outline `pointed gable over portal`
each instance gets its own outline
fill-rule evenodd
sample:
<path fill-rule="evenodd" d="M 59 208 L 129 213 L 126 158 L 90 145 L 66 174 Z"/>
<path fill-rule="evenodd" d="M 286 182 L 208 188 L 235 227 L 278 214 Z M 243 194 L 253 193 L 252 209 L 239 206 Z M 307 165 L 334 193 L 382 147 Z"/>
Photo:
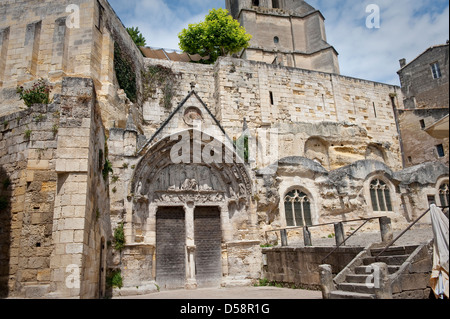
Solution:
<path fill-rule="evenodd" d="M 208 107 L 193 89 L 174 110 L 155 133 L 144 145 L 138 152 L 138 154 L 142 155 L 153 145 L 165 137 L 186 130 L 195 129 L 208 134 L 223 142 L 228 147 L 232 148 L 232 141 L 228 136 L 220 123 L 211 112 Z"/>

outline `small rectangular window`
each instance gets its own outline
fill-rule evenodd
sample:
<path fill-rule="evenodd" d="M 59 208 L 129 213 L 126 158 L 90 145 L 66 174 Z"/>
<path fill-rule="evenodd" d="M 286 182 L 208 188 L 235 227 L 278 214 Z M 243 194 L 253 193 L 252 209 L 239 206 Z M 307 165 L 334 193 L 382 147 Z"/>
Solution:
<path fill-rule="evenodd" d="M 434 79 L 438 79 L 442 77 L 442 76 L 439 64 L 440 63 L 436 62 L 432 64 L 431 63 L 432 74 Z"/>
<path fill-rule="evenodd" d="M 100 32 L 101 30 L 102 32 L 103 25 L 103 21 L 104 9 L 102 5 L 101 5 L 99 1 L 97 1 L 98 9 L 98 14 L 97 19 L 96 26 Z"/>
<path fill-rule="evenodd" d="M 422 129 L 425 129 L 426 126 L 425 121 L 426 120 L 420 120 L 420 125 Z"/>
<path fill-rule="evenodd" d="M 428 206 L 431 206 L 432 204 L 436 204 L 435 196 L 433 195 L 429 195 L 427 196 L 428 202 Z"/>
<path fill-rule="evenodd" d="M 274 105 L 274 98 L 273 93 L 271 90 L 269 93 L 270 97 L 270 101 L 271 105 Z"/>
<path fill-rule="evenodd" d="M 439 158 L 445 157 L 445 152 L 444 148 L 442 144 L 436 146 L 437 153 Z"/>

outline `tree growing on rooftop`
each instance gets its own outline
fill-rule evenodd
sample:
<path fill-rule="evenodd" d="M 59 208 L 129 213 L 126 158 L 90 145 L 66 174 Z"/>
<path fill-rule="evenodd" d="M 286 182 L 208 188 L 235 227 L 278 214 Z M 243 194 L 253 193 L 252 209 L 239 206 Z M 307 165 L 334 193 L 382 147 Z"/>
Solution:
<path fill-rule="evenodd" d="M 133 40 L 138 47 L 142 47 L 146 46 L 146 40 L 145 38 L 139 30 L 138 27 L 128 27 L 127 30 Z"/>
<path fill-rule="evenodd" d="M 237 53 L 243 49 L 247 48 L 251 39 L 251 35 L 246 33 L 245 28 L 241 26 L 239 22 L 231 17 L 226 9 L 212 9 L 206 17 L 205 21 L 195 24 L 190 24 L 187 29 L 183 29 L 178 36 L 180 41 L 179 45 L 181 50 L 190 54 L 198 54 L 203 57 L 210 57 L 202 62 L 213 63 L 221 56 L 226 56 L 230 54 Z"/>

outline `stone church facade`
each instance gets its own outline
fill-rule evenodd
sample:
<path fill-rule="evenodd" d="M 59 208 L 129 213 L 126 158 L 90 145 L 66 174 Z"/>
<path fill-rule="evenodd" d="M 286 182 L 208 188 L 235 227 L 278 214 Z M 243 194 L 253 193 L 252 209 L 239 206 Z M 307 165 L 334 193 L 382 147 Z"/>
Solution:
<path fill-rule="evenodd" d="M 341 221 L 362 217 L 389 216 L 395 228 L 401 228 L 427 209 L 429 195 L 440 204 L 448 203 L 448 166 L 430 161 L 404 170 L 396 110 L 403 107 L 403 99 L 400 87 L 340 75 L 336 52 L 326 41 L 322 14 L 303 1 L 226 1 L 231 12 L 250 31 L 255 17 L 264 25 L 279 24 L 281 29 L 287 21 L 295 47 L 286 46 L 275 54 L 267 39 L 255 35 L 253 45 L 240 57 L 222 57 L 213 66 L 146 58 L 133 43 L 119 19 L 106 0 L 60 1 L 56 5 L 34 1 L 1 3 L 0 38 L 0 195 L 1 199 L 0 232 L 0 292 L 3 297 L 96 298 L 112 293 L 141 294 L 163 289 L 251 284 L 260 277 L 262 264 L 261 245 L 280 241 L 276 236 L 265 237 L 268 230 Z M 16 92 L 17 85 L 28 87 L 41 76 L 52 84 L 52 101 L 47 105 L 24 106 Z M 124 286 L 112 292 L 111 281 L 118 273 Z M 294 33 L 300 30 L 307 36 L 302 40 Z"/>

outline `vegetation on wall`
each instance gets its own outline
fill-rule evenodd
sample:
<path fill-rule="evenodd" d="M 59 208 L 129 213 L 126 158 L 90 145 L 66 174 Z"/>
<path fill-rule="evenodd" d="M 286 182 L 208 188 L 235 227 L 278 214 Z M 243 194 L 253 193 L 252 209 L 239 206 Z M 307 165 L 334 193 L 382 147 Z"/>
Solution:
<path fill-rule="evenodd" d="M 172 71 L 172 69 L 165 67 L 161 65 L 150 65 L 146 70 L 142 72 L 143 88 L 143 96 L 144 100 L 154 97 L 156 93 L 158 88 L 162 91 L 163 97 L 160 101 L 160 105 L 168 110 L 172 104 L 172 100 L 175 94 L 175 90 L 178 82 L 178 75 Z"/>
<path fill-rule="evenodd" d="M 119 86 L 123 89 L 129 99 L 134 103 L 137 101 L 137 94 L 136 75 L 134 70 L 133 65 L 129 57 L 124 54 L 117 43 L 116 41 L 114 44 L 114 67 Z"/>
<path fill-rule="evenodd" d="M 106 279 L 106 283 L 108 287 L 116 288 L 120 288 L 119 289 L 123 287 L 123 280 L 121 274 L 121 270 L 119 269 L 120 270 L 115 270 L 110 273 L 107 277 Z"/>
<path fill-rule="evenodd" d="M 231 17 L 226 9 L 212 9 L 206 17 L 204 21 L 197 24 L 190 24 L 187 29 L 183 29 L 178 36 L 180 41 L 179 45 L 181 49 L 189 54 L 198 54 L 203 57 L 209 57 L 205 62 L 211 64 L 215 62 L 219 56 L 226 56 L 230 54 L 237 53 L 248 47 L 252 36 L 246 33 L 245 28 L 241 26 L 239 22 Z"/>
<path fill-rule="evenodd" d="M 120 223 L 116 229 L 114 231 L 114 249 L 119 250 L 117 251 L 122 251 L 125 246 L 124 224 L 125 223 Z"/>
<path fill-rule="evenodd" d="M 50 104 L 50 94 L 52 87 L 51 85 L 47 84 L 45 80 L 41 78 L 35 82 L 30 89 L 26 89 L 22 86 L 17 86 L 17 92 L 20 96 L 20 100 L 23 100 L 26 106 L 30 107 L 35 104 Z"/>

